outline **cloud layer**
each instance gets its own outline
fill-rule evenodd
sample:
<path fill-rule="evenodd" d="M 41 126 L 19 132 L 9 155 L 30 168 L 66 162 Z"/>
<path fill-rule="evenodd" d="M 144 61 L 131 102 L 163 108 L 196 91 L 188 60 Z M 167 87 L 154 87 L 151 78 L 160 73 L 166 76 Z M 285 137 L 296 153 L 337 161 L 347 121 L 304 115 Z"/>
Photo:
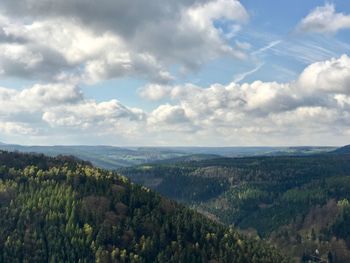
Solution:
<path fill-rule="evenodd" d="M 63 84 L 54 83 L 45 85 L 36 85 L 19 91 L 7 88 L 0 88 L 0 131 L 4 134 L 27 135 L 27 138 L 40 138 L 60 136 L 59 134 L 63 134 L 67 138 L 81 134 L 85 137 L 94 136 L 127 136 L 132 133 L 132 121 L 141 125 L 145 118 L 145 114 L 142 110 L 126 107 L 116 100 L 105 101 L 99 103 L 94 100 L 85 99 L 78 86 L 69 83 Z"/>
<path fill-rule="evenodd" d="M 85 98 L 79 87 L 73 84 L 60 84 L 36 85 L 20 91 L 7 88 L 0 88 L 0 131 L 5 134 L 24 134 L 33 138 L 37 137 L 54 136 L 56 131 L 64 132 L 67 137 L 81 134 L 106 138 L 112 143 L 117 143 L 121 140 L 131 143 L 156 144 L 175 144 L 179 145 L 192 144 L 223 145 L 230 143 L 241 145 L 284 144 L 286 138 L 305 144 L 313 144 L 322 143 L 323 136 L 329 136 L 329 142 L 334 143 L 349 136 L 350 114 L 350 59 L 346 54 L 338 58 L 310 64 L 295 81 L 287 83 L 267 82 L 258 81 L 243 84 L 231 83 L 227 85 L 215 84 L 208 87 L 202 87 L 190 84 L 176 86 L 155 84 L 144 87 L 140 92 L 142 97 L 155 101 L 167 101 L 149 112 L 136 108 L 130 108 L 115 100 L 99 102 Z M 305 134 L 313 135 L 305 138 Z"/>
<path fill-rule="evenodd" d="M 9 81 L 23 79 L 35 84 L 22 88 L 0 87 L 0 135 L 10 140 L 25 143 L 87 143 L 93 138 L 93 143 L 125 145 L 259 145 L 312 144 L 329 144 L 344 144 L 350 133 L 350 58 L 346 53 L 350 48 L 346 43 L 319 44 L 319 38 L 303 39 L 304 34 L 294 34 L 288 38 L 280 36 L 262 36 L 257 32 L 249 32 L 263 39 L 262 43 L 256 43 L 247 35 L 236 38 L 251 18 L 240 0 L 165 0 L 161 3 L 157 0 L 111 0 L 91 1 L 81 0 L 1 0 L 0 8 L 0 77 Z M 84 93 L 84 87 L 117 78 L 127 78 L 140 80 L 148 84 L 139 89 L 139 97 L 145 101 L 136 107 L 130 107 L 114 98 L 104 100 L 90 99 Z M 332 3 L 313 9 L 297 26 L 297 31 L 335 35 L 338 31 L 350 28 L 350 15 L 338 12 Z M 233 75 L 234 80 L 227 84 L 216 83 L 205 85 L 195 84 L 194 73 L 218 58 L 229 59 L 234 67 L 246 62 L 241 73 L 227 68 L 223 69 Z M 293 76 L 294 81 L 265 81 L 259 80 L 241 83 L 256 74 L 265 71 L 267 67 Z M 280 67 L 272 60 L 271 56 L 282 57 L 304 66 L 303 72 Z M 280 77 L 277 72 L 272 80 Z"/>
<path fill-rule="evenodd" d="M 158 120 L 158 128 L 167 124 L 166 128 L 170 130 L 179 125 L 185 130 L 195 131 L 199 135 L 210 132 L 213 138 L 221 138 L 220 141 L 232 141 L 245 144 L 278 141 L 283 144 L 286 138 L 291 138 L 295 141 L 299 141 L 303 143 L 322 143 L 319 136 L 327 134 L 331 142 L 335 140 L 334 134 L 338 135 L 340 140 L 348 136 L 350 120 L 349 104 L 350 100 L 349 94 L 350 90 L 350 59 L 346 54 L 339 58 L 311 64 L 305 69 L 295 81 L 288 83 L 266 82 L 258 81 L 243 84 L 231 83 L 224 85 L 217 84 L 204 88 L 190 84 L 183 86 L 166 86 L 162 88 L 158 85 L 149 85 L 140 91 L 140 95 L 151 100 L 157 100 L 170 98 L 174 103 L 161 106 L 151 113 L 161 118 L 152 117 L 152 120 Z M 305 134 L 313 134 L 313 138 L 308 138 Z M 240 141 L 240 138 L 245 138 L 248 142 Z"/>
<path fill-rule="evenodd" d="M 167 0 L 160 3 L 156 0 L 145 1 L 105 0 L 99 2 L 78 0 L 46 1 L 11 1 L 5 0 L 0 3 L 0 68 L 0 74 L 4 76 L 25 77 L 34 77 L 42 79 L 51 79 L 60 75 L 73 73 L 80 76 L 85 82 L 92 83 L 102 80 L 117 78 L 126 76 L 133 77 L 141 77 L 156 82 L 163 83 L 174 79 L 169 71 L 170 67 L 177 66 L 186 71 L 198 69 L 202 64 L 219 56 L 225 55 L 240 59 L 245 57 L 244 51 L 239 47 L 233 47 L 228 44 L 219 28 L 215 27 L 214 22 L 220 20 L 229 25 L 234 25 L 235 30 L 239 30 L 239 24 L 248 21 L 248 13 L 238 0 L 185 0 L 175 1 Z"/>

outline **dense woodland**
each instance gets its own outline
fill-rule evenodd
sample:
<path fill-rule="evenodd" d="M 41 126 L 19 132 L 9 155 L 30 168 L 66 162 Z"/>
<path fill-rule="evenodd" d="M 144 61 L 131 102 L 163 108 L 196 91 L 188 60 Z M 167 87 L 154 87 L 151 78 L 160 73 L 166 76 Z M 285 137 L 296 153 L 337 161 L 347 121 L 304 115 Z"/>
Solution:
<path fill-rule="evenodd" d="M 0 152 L 0 263 L 35 262 L 188 262 L 285 262 L 288 260 L 269 245 L 255 239 L 243 237 L 232 227 L 226 227 L 174 202 L 164 198 L 147 188 L 131 183 L 125 178 L 116 173 L 95 168 L 86 162 L 80 161 L 72 157 L 63 157 L 51 158 L 40 155 Z M 196 200 L 206 199 L 208 194 L 211 198 L 227 190 L 225 185 L 208 177 L 204 183 L 214 185 L 214 190 L 207 189 L 192 198 Z M 342 229 L 347 227 L 340 220 L 334 227 L 343 234 Z M 186 183 L 194 185 L 202 183 L 191 177 Z M 180 197 L 184 199 L 191 195 L 187 192 Z M 349 213 L 344 211 L 344 218 L 349 217 Z M 170 186 L 164 185 L 166 191 Z"/>
<path fill-rule="evenodd" d="M 221 158 L 197 161 L 183 161 L 134 167 L 120 170 L 133 181 L 152 188 L 164 195 L 191 206 L 211 218 L 228 225 L 233 225 L 241 230 L 245 234 L 270 240 L 286 253 L 298 260 L 308 255 L 312 255 L 317 248 L 320 252 L 321 256 L 325 261 L 330 257 L 332 262 L 350 262 L 350 155 L 346 152 L 339 154 L 324 154 L 309 156 L 288 156 L 233 158 Z"/>

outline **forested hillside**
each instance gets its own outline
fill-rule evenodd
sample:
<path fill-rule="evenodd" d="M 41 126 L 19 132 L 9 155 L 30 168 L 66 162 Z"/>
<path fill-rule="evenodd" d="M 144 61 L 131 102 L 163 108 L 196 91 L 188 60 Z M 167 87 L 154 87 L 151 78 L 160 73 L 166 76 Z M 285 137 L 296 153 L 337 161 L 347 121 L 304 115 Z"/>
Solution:
<path fill-rule="evenodd" d="M 147 165 L 122 170 L 121 172 L 133 180 L 154 189 L 162 194 L 191 206 L 211 218 L 229 225 L 234 225 L 246 234 L 267 239 L 276 244 L 285 252 L 299 260 L 304 256 L 312 255 L 317 248 L 320 252 L 321 256 L 325 261 L 330 256 L 334 262 L 350 262 L 350 154 L 323 154 L 311 156 L 285 156 L 241 158 L 225 158 L 175 163 Z"/>
<path fill-rule="evenodd" d="M 184 207 L 164 198 L 144 187 L 130 183 L 126 178 L 114 173 L 95 168 L 88 163 L 77 160 L 71 157 L 62 157 L 52 158 L 41 155 L 29 155 L 14 153 L 0 152 L 0 262 L 154 262 L 283 262 L 288 260 L 262 241 L 244 238 L 232 228 L 228 228 Z"/>

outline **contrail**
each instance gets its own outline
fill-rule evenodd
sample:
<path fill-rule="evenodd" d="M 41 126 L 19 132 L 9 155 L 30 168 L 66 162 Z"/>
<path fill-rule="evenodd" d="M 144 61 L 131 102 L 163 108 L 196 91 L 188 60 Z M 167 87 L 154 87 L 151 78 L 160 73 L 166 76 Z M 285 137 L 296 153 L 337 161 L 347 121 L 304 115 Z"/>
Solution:
<path fill-rule="evenodd" d="M 273 41 L 268 44 L 265 46 L 251 53 L 252 55 L 256 55 L 264 52 L 274 47 L 282 42 L 282 40 L 276 40 L 278 41 Z"/>
<path fill-rule="evenodd" d="M 234 77 L 233 82 L 236 83 L 240 82 L 246 78 L 248 76 L 256 72 L 263 66 L 264 66 L 264 63 L 260 64 L 256 67 L 253 69 L 249 71 L 238 74 Z"/>

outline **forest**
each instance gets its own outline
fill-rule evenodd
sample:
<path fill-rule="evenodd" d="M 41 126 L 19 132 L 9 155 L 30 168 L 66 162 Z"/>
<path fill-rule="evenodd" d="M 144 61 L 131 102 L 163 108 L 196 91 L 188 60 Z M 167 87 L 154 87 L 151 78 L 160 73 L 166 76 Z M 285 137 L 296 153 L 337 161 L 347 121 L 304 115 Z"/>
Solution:
<path fill-rule="evenodd" d="M 350 262 L 350 156 L 348 151 L 339 151 L 332 153 L 303 156 L 283 156 L 232 158 L 222 158 L 194 161 L 174 160 L 174 162 L 149 164 L 119 170 L 133 181 L 147 186 L 166 196 L 195 209 L 213 220 L 238 229 L 244 235 L 267 240 L 298 262 L 307 255 L 313 255 L 317 248 L 322 259 L 326 261 L 330 257 L 332 262 Z"/>
<path fill-rule="evenodd" d="M 227 226 L 212 220 L 193 210 L 161 196 L 148 188 L 131 182 L 125 177 L 117 173 L 93 167 L 89 162 L 81 161 L 73 157 L 58 156 L 54 158 L 38 154 L 23 154 L 15 152 L 10 153 L 1 151 L 0 156 L 0 263 L 14 262 L 101 262 L 242 262 L 289 262 L 289 259 L 271 245 L 256 238 L 245 237 L 232 226 Z M 213 189 L 194 197 L 194 200 L 205 199 L 207 194 L 211 197 L 228 190 L 218 182 Z M 340 220 L 336 226 L 342 234 L 342 229 L 347 227 Z M 194 184 L 201 183 L 190 179 L 185 183 Z M 181 198 L 186 199 L 190 194 L 185 192 Z M 349 213 L 344 212 L 344 218 L 349 217 Z M 215 181 L 205 181 L 210 183 Z"/>

